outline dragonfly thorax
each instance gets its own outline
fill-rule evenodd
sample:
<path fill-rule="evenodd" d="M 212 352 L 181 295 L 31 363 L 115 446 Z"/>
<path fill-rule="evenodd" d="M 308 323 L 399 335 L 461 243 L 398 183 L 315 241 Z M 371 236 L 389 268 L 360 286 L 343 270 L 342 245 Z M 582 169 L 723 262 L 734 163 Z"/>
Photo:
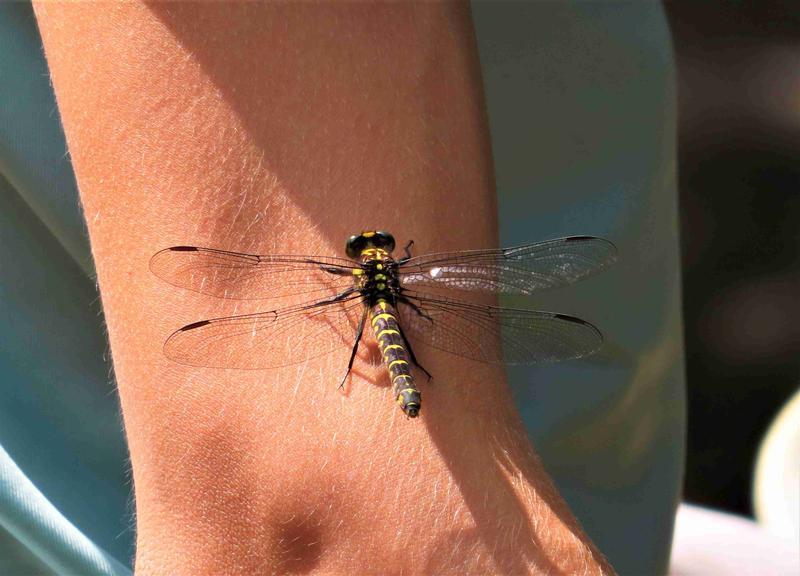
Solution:
<path fill-rule="evenodd" d="M 371 255 L 362 260 L 361 267 L 356 275 L 356 288 L 372 302 L 382 298 L 393 302 L 395 296 L 400 290 L 397 272 L 398 267 L 397 262 L 384 251 L 378 250 L 377 258 Z"/>

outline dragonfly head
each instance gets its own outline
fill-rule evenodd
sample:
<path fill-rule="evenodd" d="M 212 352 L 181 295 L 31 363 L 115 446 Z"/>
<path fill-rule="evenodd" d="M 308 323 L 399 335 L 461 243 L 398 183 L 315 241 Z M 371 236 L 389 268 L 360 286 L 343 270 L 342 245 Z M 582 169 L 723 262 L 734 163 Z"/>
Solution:
<path fill-rule="evenodd" d="M 394 238 L 390 233 L 381 231 L 365 231 L 358 235 L 353 235 L 347 240 L 346 247 L 346 253 L 349 257 L 354 259 L 359 258 L 364 250 L 374 248 L 378 248 L 390 253 L 395 249 L 395 242 Z"/>

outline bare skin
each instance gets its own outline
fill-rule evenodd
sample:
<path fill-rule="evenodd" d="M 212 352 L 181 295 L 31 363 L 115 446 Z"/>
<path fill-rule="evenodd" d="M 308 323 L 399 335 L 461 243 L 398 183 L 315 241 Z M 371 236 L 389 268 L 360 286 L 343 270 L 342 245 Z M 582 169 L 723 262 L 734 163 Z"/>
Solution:
<path fill-rule="evenodd" d="M 393 403 L 385 368 L 376 363 L 371 335 L 343 394 L 338 387 L 348 350 L 279 370 L 249 371 L 193 368 L 172 363 L 162 353 L 163 340 L 182 324 L 223 315 L 261 311 L 294 302 L 230 302 L 177 289 L 153 277 L 147 260 L 164 246 L 191 244 L 264 254 L 342 254 L 343 239 L 364 229 L 386 229 L 423 252 L 496 246 L 495 193 L 481 82 L 468 9 L 460 4 L 116 4 L 38 3 L 35 7 L 88 223 L 133 464 L 137 518 L 137 572 L 141 574 L 261 573 L 598 574 L 613 572 L 581 531 L 536 458 L 509 395 L 503 370 L 428 350 L 416 350 L 422 364 L 437 377 L 429 386 L 420 378 L 424 401 L 421 417 L 408 420 Z"/>

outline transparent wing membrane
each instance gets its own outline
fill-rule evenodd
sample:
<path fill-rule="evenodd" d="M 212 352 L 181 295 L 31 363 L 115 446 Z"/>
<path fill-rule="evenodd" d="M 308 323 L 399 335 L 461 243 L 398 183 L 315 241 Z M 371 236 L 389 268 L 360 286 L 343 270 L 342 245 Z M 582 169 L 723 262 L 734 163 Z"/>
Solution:
<path fill-rule="evenodd" d="M 610 242 L 600 238 L 585 236 L 574 236 L 511 248 L 428 254 L 412 258 L 400 265 L 399 274 L 402 285 L 416 288 L 421 287 L 442 288 L 466 291 L 496 292 L 518 294 L 530 294 L 539 290 L 554 288 L 570 284 L 599 271 L 616 261 L 616 247 Z"/>
<path fill-rule="evenodd" d="M 165 356 L 179 363 L 203 367 L 253 369 L 274 368 L 293 364 L 332 352 L 341 348 L 352 347 L 358 323 L 363 312 L 362 296 L 357 292 L 347 299 L 336 301 L 323 300 L 319 302 L 254 314 L 207 320 L 188 325 L 174 332 L 164 345 Z"/>
<path fill-rule="evenodd" d="M 303 294 L 314 296 L 309 303 L 252 314 L 206 320 L 187 325 L 171 335 L 164 346 L 165 355 L 179 363 L 202 367 L 256 369 L 286 366 L 352 346 L 366 304 L 378 297 L 396 299 L 399 323 L 412 346 L 426 345 L 474 360 L 493 363 L 526 363 L 549 362 L 586 356 L 601 348 L 603 337 L 597 328 L 581 319 L 561 314 L 476 304 L 449 297 L 447 291 L 460 290 L 464 296 L 499 293 L 526 294 L 570 284 L 605 268 L 616 260 L 616 247 L 604 239 L 586 236 L 575 236 L 512 248 L 430 254 L 403 260 L 382 269 L 383 279 L 354 287 L 354 270 L 362 280 L 370 280 L 370 265 L 336 257 L 254 255 L 197 247 L 173 247 L 156 253 L 149 263 L 154 275 L 176 286 L 226 299 L 264 299 Z M 395 273 L 400 286 L 388 289 Z"/>
<path fill-rule="evenodd" d="M 150 269 L 158 277 L 173 285 L 205 294 L 228 299 L 266 299 L 293 295 L 327 291 L 333 294 L 353 285 L 352 270 L 357 267 L 353 261 L 331 257 L 253 255 L 198 247 L 184 246 L 170 248 L 160 251 L 151 258 Z"/>
<path fill-rule="evenodd" d="M 556 313 L 473 304 L 454 299 L 405 290 L 404 295 L 409 302 L 398 302 L 401 326 L 412 344 L 420 343 L 467 358 L 483 362 L 521 364 L 558 361 L 586 356 L 598 350 L 602 344 L 603 338 L 599 330 L 591 324 L 578 318 Z"/>

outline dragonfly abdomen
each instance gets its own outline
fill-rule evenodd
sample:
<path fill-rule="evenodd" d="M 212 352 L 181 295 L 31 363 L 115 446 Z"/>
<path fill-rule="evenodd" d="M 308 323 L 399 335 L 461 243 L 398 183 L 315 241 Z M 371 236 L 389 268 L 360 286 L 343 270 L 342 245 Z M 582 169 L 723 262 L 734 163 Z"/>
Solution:
<path fill-rule="evenodd" d="M 387 366 L 393 387 L 396 401 L 404 412 L 410 417 L 417 417 L 421 406 L 421 395 L 416 386 L 409 362 L 409 356 L 398 324 L 394 307 L 385 300 L 379 299 L 373 306 L 371 310 L 371 322 L 384 362 Z"/>

